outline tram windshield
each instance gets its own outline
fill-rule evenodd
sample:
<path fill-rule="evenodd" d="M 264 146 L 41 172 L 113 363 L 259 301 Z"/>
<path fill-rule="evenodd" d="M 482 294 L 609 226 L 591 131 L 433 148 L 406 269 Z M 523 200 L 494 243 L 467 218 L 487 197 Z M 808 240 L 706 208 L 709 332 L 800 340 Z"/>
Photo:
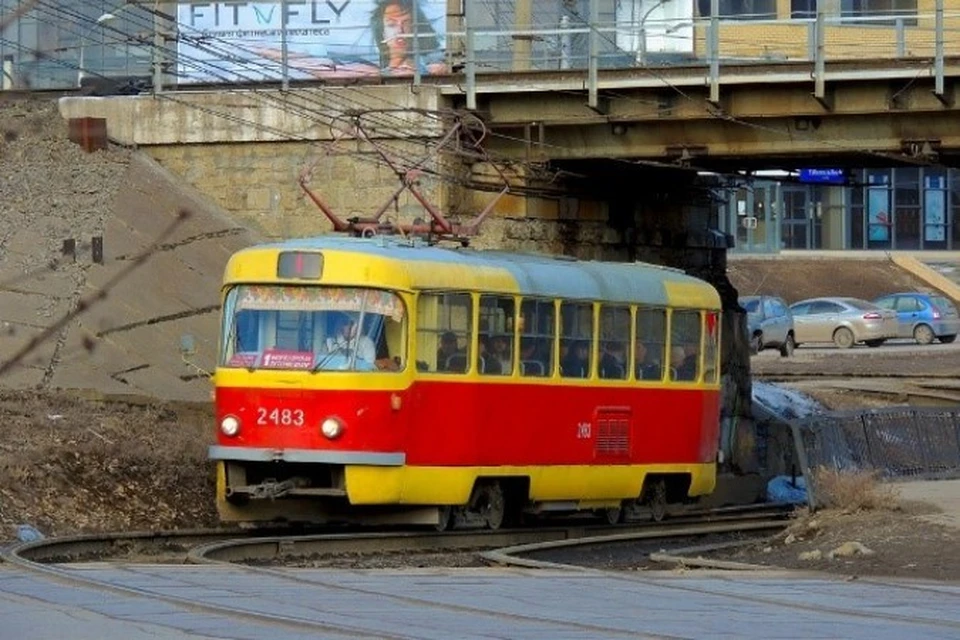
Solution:
<path fill-rule="evenodd" d="M 239 285 L 230 290 L 225 300 L 220 365 L 232 368 L 324 371 L 399 371 L 405 367 L 405 350 L 406 310 L 400 297 L 389 291 L 362 288 L 270 285 Z"/>

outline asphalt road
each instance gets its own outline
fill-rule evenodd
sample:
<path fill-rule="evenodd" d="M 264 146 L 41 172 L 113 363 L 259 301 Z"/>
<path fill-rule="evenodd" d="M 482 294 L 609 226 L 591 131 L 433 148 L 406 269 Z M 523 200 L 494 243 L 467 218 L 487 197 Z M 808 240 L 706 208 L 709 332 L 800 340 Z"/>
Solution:
<path fill-rule="evenodd" d="M 784 358 L 775 350 L 767 350 L 751 357 L 751 370 L 757 375 L 774 375 L 779 374 L 857 376 L 960 376 L 960 342 L 944 344 L 938 342 L 922 346 L 911 340 L 895 340 L 875 348 L 857 345 L 849 349 L 840 349 L 830 344 L 804 345 L 797 349 L 792 357 Z"/>

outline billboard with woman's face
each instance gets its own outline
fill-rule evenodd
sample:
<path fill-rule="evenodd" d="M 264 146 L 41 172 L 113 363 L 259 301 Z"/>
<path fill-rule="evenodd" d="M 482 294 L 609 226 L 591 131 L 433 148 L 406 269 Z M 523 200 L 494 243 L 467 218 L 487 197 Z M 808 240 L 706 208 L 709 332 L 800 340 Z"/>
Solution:
<path fill-rule="evenodd" d="M 287 43 L 288 76 L 292 79 L 341 78 L 372 76 L 412 76 L 417 69 L 423 75 L 448 73 L 445 57 L 445 20 L 446 0 L 279 0 L 271 2 L 182 2 L 178 4 L 178 74 L 180 83 L 243 82 L 281 79 L 282 41 Z"/>

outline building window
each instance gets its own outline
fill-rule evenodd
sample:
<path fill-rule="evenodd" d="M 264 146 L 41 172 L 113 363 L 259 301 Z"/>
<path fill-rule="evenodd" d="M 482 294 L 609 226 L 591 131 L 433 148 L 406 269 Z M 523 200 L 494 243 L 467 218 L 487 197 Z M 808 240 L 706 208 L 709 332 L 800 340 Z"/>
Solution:
<path fill-rule="evenodd" d="M 776 0 L 719 0 L 719 16 L 724 19 L 733 20 L 771 20 L 776 18 Z M 710 17 L 710 0 L 698 0 L 698 10 L 700 17 Z"/>
<path fill-rule="evenodd" d="M 892 247 L 892 224 L 890 204 L 890 179 L 889 170 L 871 170 L 868 174 L 868 185 L 866 191 L 867 245 L 871 249 Z"/>
<path fill-rule="evenodd" d="M 930 168 L 924 171 L 923 211 L 923 245 L 925 249 L 948 249 L 947 236 L 948 232 L 947 223 L 947 197 L 945 172 L 941 169 Z"/>
<path fill-rule="evenodd" d="M 905 26 L 916 26 L 917 0 L 841 0 L 841 15 L 845 22 L 853 22 L 862 24 L 889 25 L 897 24 L 898 17 Z"/>
<path fill-rule="evenodd" d="M 791 0 L 791 19 L 810 19 L 816 17 L 817 9 L 817 5 L 816 0 Z"/>
<path fill-rule="evenodd" d="M 855 184 L 849 191 L 850 196 L 849 207 L 850 212 L 849 229 L 849 247 L 856 249 L 864 249 L 864 202 L 863 171 L 857 170 Z"/>
<path fill-rule="evenodd" d="M 894 229 L 893 246 L 898 249 L 920 249 L 920 169 L 916 167 L 894 169 L 894 213 L 893 217 Z"/>

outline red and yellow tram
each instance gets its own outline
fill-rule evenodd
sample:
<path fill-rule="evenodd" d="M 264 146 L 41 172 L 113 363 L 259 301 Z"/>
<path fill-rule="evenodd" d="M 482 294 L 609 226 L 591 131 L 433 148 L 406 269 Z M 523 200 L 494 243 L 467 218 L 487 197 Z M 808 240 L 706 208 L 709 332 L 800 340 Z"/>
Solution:
<path fill-rule="evenodd" d="M 526 512 L 594 510 L 614 520 L 645 502 L 660 516 L 666 503 L 709 494 L 715 485 L 719 416 L 719 295 L 709 284 L 671 269 L 642 264 L 608 263 L 429 246 L 401 239 L 320 238 L 253 247 L 232 255 L 225 272 L 220 360 L 215 374 L 217 441 L 209 450 L 217 465 L 219 515 L 226 521 L 271 522 L 390 521 L 444 526 L 463 522 L 495 527 Z"/>

